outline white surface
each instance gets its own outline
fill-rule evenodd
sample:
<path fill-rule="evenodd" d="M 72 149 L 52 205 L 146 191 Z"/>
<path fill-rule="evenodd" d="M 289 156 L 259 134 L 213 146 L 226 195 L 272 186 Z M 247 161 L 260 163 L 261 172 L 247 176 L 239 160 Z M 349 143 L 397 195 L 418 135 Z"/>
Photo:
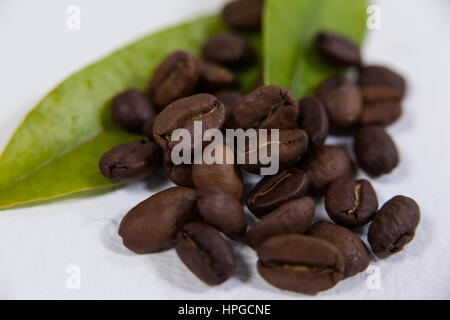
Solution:
<path fill-rule="evenodd" d="M 371 278 L 367 272 L 342 282 L 332 290 L 313 297 L 282 292 L 266 284 L 256 272 L 254 252 L 242 247 L 238 275 L 219 287 L 210 288 L 197 281 L 177 259 L 174 251 L 153 255 L 137 256 L 124 249 L 116 235 L 117 225 L 121 218 L 130 208 L 163 186 L 141 183 L 99 196 L 73 198 L 48 204 L 0 212 L 0 298 L 50 298 L 79 299 L 83 298 L 188 299 L 304 299 L 363 299 L 450 298 L 450 213 L 448 209 L 449 153 L 450 87 L 450 22 L 448 18 L 450 3 L 446 0 L 385 0 L 376 2 L 382 10 L 382 29 L 370 33 L 363 52 L 367 61 L 390 64 L 408 77 L 409 93 L 404 103 L 405 116 L 389 129 L 399 146 L 402 162 L 393 174 L 372 181 L 382 204 L 396 194 L 412 196 L 422 207 L 422 218 L 414 241 L 402 252 L 386 260 L 373 260 L 371 265 L 376 267 L 381 280 L 381 289 L 370 289 L 366 280 Z M 4 147 L 23 117 L 48 91 L 71 73 L 142 35 L 166 25 L 218 8 L 222 1 L 202 0 L 188 1 L 178 0 L 154 1 L 60 0 L 46 1 L 2 0 L 0 4 L 0 150 Z M 71 4 L 80 5 L 82 12 L 81 31 L 69 31 L 66 27 L 66 8 Z M 66 271 L 69 265 L 78 265 L 81 271 L 81 290 L 69 290 L 66 284 L 68 277 Z M 323 206 L 319 205 L 316 219 L 326 218 Z"/>

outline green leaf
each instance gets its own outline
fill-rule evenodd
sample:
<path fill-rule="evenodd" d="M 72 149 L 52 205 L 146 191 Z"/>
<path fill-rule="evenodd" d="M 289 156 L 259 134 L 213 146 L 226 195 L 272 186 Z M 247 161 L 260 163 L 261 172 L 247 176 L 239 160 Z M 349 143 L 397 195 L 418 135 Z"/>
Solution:
<path fill-rule="evenodd" d="M 291 89 L 297 98 L 312 94 L 317 86 L 327 77 L 340 71 L 339 69 L 328 64 L 319 58 L 313 48 L 313 40 L 318 31 L 325 29 L 345 35 L 357 43 L 361 43 L 364 37 L 366 29 L 366 18 L 367 0 L 266 0 L 263 34 L 264 79 L 266 84 L 278 85 Z"/>
<path fill-rule="evenodd" d="M 115 128 L 109 116 L 108 108 L 113 97 L 118 93 L 130 87 L 145 89 L 153 71 L 160 61 L 170 52 L 177 49 L 185 49 L 198 56 L 205 40 L 212 35 L 226 30 L 219 17 L 205 17 L 151 35 L 136 42 L 89 66 L 68 78 L 49 94 L 31 111 L 13 136 L 0 158 L 0 209 L 33 201 L 48 199 L 82 191 L 106 187 L 114 185 L 99 173 L 98 164 L 101 155 L 114 146 L 140 138 Z M 250 91 L 258 74 L 258 68 L 239 71 L 240 88 L 244 91 Z M 255 46 L 260 46 L 260 37 L 254 36 L 250 39 Z"/>

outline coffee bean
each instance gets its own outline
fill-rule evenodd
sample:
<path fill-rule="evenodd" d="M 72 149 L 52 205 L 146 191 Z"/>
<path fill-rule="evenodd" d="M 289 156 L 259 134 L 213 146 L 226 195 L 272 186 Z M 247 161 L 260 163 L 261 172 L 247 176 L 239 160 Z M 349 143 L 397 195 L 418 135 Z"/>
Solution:
<path fill-rule="evenodd" d="M 144 123 L 149 122 L 153 122 L 156 117 L 157 113 L 154 107 L 142 91 L 135 89 L 132 89 L 125 91 L 115 97 L 112 102 L 111 111 L 112 118 L 115 124 L 124 129 L 133 132 L 141 133 Z"/>
<path fill-rule="evenodd" d="M 216 93 L 215 92 L 215 96 L 224 104 L 226 111 L 226 120 L 224 126 L 223 126 L 225 129 L 232 128 L 232 124 L 231 117 L 234 110 L 240 105 L 243 100 L 243 95 L 238 91 L 227 90 L 223 90 Z"/>
<path fill-rule="evenodd" d="M 199 63 L 199 68 L 200 76 L 198 86 L 200 89 L 210 91 L 229 88 L 233 86 L 236 80 L 235 74 L 230 70 L 214 63 L 209 62 L 201 60 Z"/>
<path fill-rule="evenodd" d="M 355 275 L 367 269 L 370 262 L 370 258 L 368 250 L 359 237 L 358 237 L 352 232 L 344 227 L 324 221 L 319 221 L 312 225 L 305 234 L 325 240 L 334 245 L 340 250 L 344 258 L 345 262 L 344 279 Z"/>
<path fill-rule="evenodd" d="M 221 129 L 225 120 L 225 108 L 221 102 L 214 96 L 207 94 L 198 94 L 190 97 L 179 99 L 168 106 L 159 114 L 154 123 L 153 127 L 154 139 L 164 150 L 169 151 L 180 141 L 172 141 L 171 135 L 174 130 L 183 128 L 189 131 L 192 138 L 191 146 L 194 148 L 194 121 L 201 121 L 203 133 L 209 129 Z"/>
<path fill-rule="evenodd" d="M 267 136 L 267 142 L 258 142 L 256 148 L 250 149 L 249 145 L 247 144 L 244 156 L 245 156 L 245 164 L 241 164 L 240 167 L 246 171 L 255 174 L 261 174 L 261 169 L 270 167 L 272 164 L 263 164 L 260 160 L 259 156 L 261 153 L 261 148 L 266 147 L 268 157 L 271 157 L 274 151 L 272 151 L 272 147 L 276 144 L 278 145 L 278 155 L 279 169 L 284 169 L 288 168 L 299 158 L 304 154 L 308 146 L 308 136 L 302 129 L 293 129 L 289 130 L 285 130 L 279 131 L 279 138 L 277 142 L 270 133 Z M 257 159 L 257 163 L 254 164 L 250 163 L 252 159 Z"/>
<path fill-rule="evenodd" d="M 360 116 L 359 123 L 363 125 L 372 124 L 384 126 L 388 126 L 394 123 L 400 118 L 402 114 L 402 110 L 401 103 L 397 101 L 391 101 L 387 100 L 383 101 L 368 103 L 364 104 L 362 111 Z"/>
<path fill-rule="evenodd" d="M 247 227 L 247 220 L 241 204 L 238 199 L 228 192 L 218 186 L 210 185 L 206 185 L 197 189 L 197 205 L 199 213 L 205 220 L 209 224 L 215 227 L 231 239 L 236 241 L 242 238 L 246 231 Z"/>
<path fill-rule="evenodd" d="M 346 128 L 356 123 L 358 120 L 362 110 L 362 97 L 359 88 L 352 81 L 341 75 L 337 75 L 327 79 L 317 88 L 317 96 L 324 104 L 327 110 L 331 124 L 333 128 Z"/>
<path fill-rule="evenodd" d="M 310 184 L 310 180 L 305 172 L 292 166 L 291 168 L 283 170 L 277 174 L 272 176 L 266 176 L 251 190 L 246 199 L 246 203 L 249 210 L 257 217 L 262 217 L 283 204 L 289 201 L 303 197 L 307 192 Z"/>
<path fill-rule="evenodd" d="M 244 101 L 233 111 L 232 117 L 235 128 L 240 128 L 244 129 L 253 128 L 276 129 L 284 130 L 297 128 L 297 121 L 299 114 L 299 107 L 298 102 L 294 95 L 287 89 L 277 86 L 262 86 L 244 97 Z"/>
<path fill-rule="evenodd" d="M 138 140 L 130 143 L 120 145 L 112 149 L 103 155 L 100 161 L 99 167 L 102 174 L 111 181 L 118 183 L 129 183 L 138 181 L 146 177 L 155 167 L 159 165 L 161 156 L 159 147 L 153 142 L 147 142 L 143 140 Z"/>
<path fill-rule="evenodd" d="M 317 149 L 321 147 L 324 143 L 327 137 L 329 130 L 329 121 L 326 109 L 323 105 L 320 100 L 312 97 L 306 97 L 299 101 L 300 112 L 299 119 L 299 128 L 304 130 L 307 134 L 309 138 L 309 144 L 312 149 Z"/>
<path fill-rule="evenodd" d="M 403 98 L 406 90 L 406 82 L 402 76 L 387 68 L 380 66 L 367 66 L 360 69 L 358 83 L 361 88 L 361 92 L 363 97 L 366 102 L 370 102 L 386 100 L 399 100 Z"/>
<path fill-rule="evenodd" d="M 310 156 L 310 157 L 299 163 L 300 169 L 303 169 L 307 174 L 310 179 L 312 191 L 322 193 L 328 185 L 329 183 L 338 178 L 351 175 L 352 163 L 348 152 L 341 148 L 334 146 L 324 146 L 315 153 Z"/>
<path fill-rule="evenodd" d="M 136 253 L 148 253 L 169 247 L 174 239 L 179 229 L 188 222 L 193 220 L 196 216 L 194 211 L 195 205 L 195 190 L 183 187 L 174 187 L 156 194 L 145 200 L 132 209 L 127 214 L 122 220 L 119 227 L 119 235 L 122 237 L 124 246 Z"/>
<path fill-rule="evenodd" d="M 357 160 L 359 165 L 365 172 L 374 177 L 389 173 L 397 167 L 399 160 L 397 149 L 392 139 L 381 126 L 369 125 L 361 128 L 356 132 L 355 137 L 354 148 Z"/>
<path fill-rule="evenodd" d="M 257 249 L 259 245 L 272 236 L 294 233 L 301 233 L 305 232 L 312 222 L 315 211 L 315 204 L 312 198 L 304 197 L 305 198 L 296 199 L 285 203 L 264 217 L 245 235 L 245 242 L 254 249 Z"/>
<path fill-rule="evenodd" d="M 337 34 L 327 31 L 323 31 L 318 34 L 315 39 L 315 45 L 316 49 L 321 56 L 330 62 L 338 65 L 349 66 L 359 66 L 361 63 L 361 56 L 359 48 L 357 45 L 347 38 Z"/>
<path fill-rule="evenodd" d="M 164 154 L 163 166 L 168 177 L 172 182 L 179 186 L 194 187 L 192 176 L 192 164 L 183 164 L 175 165 L 172 161 L 171 156 L 169 151 Z"/>
<path fill-rule="evenodd" d="M 176 251 L 179 257 L 186 266 L 201 280 L 210 285 L 217 285 L 222 283 L 234 274 L 236 267 L 236 260 L 233 252 L 230 246 L 215 228 L 200 222 L 194 222 L 186 225 L 181 229 L 176 238 Z"/>
<path fill-rule="evenodd" d="M 226 24 L 233 28 L 237 30 L 248 31 L 255 31 L 261 29 L 261 23 L 263 11 L 264 0 L 234 0 L 225 5 L 222 11 L 222 17 Z"/>
<path fill-rule="evenodd" d="M 330 218 L 336 223 L 343 226 L 352 228 L 362 226 L 366 224 L 372 220 L 378 208 L 378 202 L 376 194 L 369 181 L 365 180 L 355 180 L 350 177 L 343 177 L 333 181 L 327 188 L 325 199 L 325 204 L 326 210 Z"/>
<path fill-rule="evenodd" d="M 400 251 L 414 238 L 415 231 L 420 219 L 420 209 L 417 204 L 413 199 L 403 196 L 396 196 L 383 205 L 383 207 L 377 212 L 373 221 L 369 229 L 368 240 L 375 255 L 380 258 L 384 258 Z"/>
<path fill-rule="evenodd" d="M 332 244 L 324 240 L 313 237 L 296 234 L 274 236 L 262 243 L 258 249 L 258 270 L 261 276 L 272 285 L 281 289 L 302 293 L 311 294 L 330 289 L 338 283 L 343 276 L 345 265 L 344 259 L 342 253 Z"/>
<path fill-rule="evenodd" d="M 237 34 L 225 33 L 211 37 L 206 43 L 203 48 L 203 57 L 207 60 L 226 66 L 237 66 L 251 63 L 255 58 L 255 54 L 247 39 Z"/>
<path fill-rule="evenodd" d="M 178 50 L 167 56 L 156 69 L 149 86 L 150 97 L 157 107 L 163 109 L 175 100 L 188 96 L 193 92 L 199 78 L 199 69 L 197 59 L 189 53 L 185 51 Z"/>

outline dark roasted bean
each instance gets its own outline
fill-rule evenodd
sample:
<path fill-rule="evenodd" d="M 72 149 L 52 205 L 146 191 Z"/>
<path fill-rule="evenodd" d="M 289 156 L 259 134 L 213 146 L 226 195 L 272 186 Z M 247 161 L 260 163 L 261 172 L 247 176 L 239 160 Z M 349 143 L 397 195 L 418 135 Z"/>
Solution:
<path fill-rule="evenodd" d="M 207 60 L 226 66 L 237 66 L 252 63 L 255 58 L 255 54 L 247 39 L 237 34 L 225 33 L 214 36 L 207 41 L 203 48 L 203 57 Z"/>
<path fill-rule="evenodd" d="M 253 31 L 260 30 L 263 11 L 264 0 L 235 0 L 226 4 L 222 11 L 222 17 L 227 24 L 231 27 L 238 30 L 247 31 Z"/>
<path fill-rule="evenodd" d="M 401 117 L 402 113 L 402 107 L 400 102 L 396 101 L 383 101 L 368 103 L 364 104 L 362 111 L 360 116 L 359 123 L 363 125 L 373 124 L 377 125 L 388 126 L 394 123 Z"/>
<path fill-rule="evenodd" d="M 174 183 L 179 186 L 194 187 L 192 176 L 192 164 L 183 164 L 175 165 L 171 159 L 170 152 L 167 152 L 164 154 L 163 165 L 166 173 L 170 180 Z"/>
<path fill-rule="evenodd" d="M 230 70 L 214 63 L 209 62 L 201 60 L 199 63 L 199 68 L 200 76 L 198 86 L 200 89 L 213 91 L 223 89 L 229 88 L 233 86 L 236 80 L 235 74 Z"/>
<path fill-rule="evenodd" d="M 219 92 L 214 95 L 224 104 L 226 111 L 226 120 L 224 126 L 225 129 L 232 128 L 232 123 L 231 118 L 233 111 L 234 110 L 240 105 L 243 100 L 243 95 L 238 91 L 227 90 L 219 91 Z"/>
<path fill-rule="evenodd" d="M 361 57 L 359 48 L 357 45 L 347 38 L 337 34 L 327 31 L 325 31 L 318 34 L 315 39 L 315 45 L 316 49 L 326 60 L 330 62 L 338 65 L 349 66 L 359 66 L 361 63 Z"/>
<path fill-rule="evenodd" d="M 403 77 L 391 70 L 387 68 L 379 66 L 367 66 L 360 69 L 358 81 L 364 101 L 369 102 L 388 100 L 399 100 L 403 98 L 406 90 L 406 83 Z"/>
<path fill-rule="evenodd" d="M 329 121 L 326 109 L 323 105 L 320 100 L 312 97 L 306 97 L 299 101 L 300 114 L 299 119 L 299 128 L 304 130 L 308 134 L 309 140 L 309 144 L 312 149 L 317 149 L 324 145 L 326 139 L 329 131 Z"/>

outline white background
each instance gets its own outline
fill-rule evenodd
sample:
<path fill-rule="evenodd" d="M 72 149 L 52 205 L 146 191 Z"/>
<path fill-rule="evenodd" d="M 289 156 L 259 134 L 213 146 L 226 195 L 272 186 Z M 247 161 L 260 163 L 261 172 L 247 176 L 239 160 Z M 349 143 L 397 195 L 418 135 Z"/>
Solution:
<path fill-rule="evenodd" d="M 238 275 L 219 287 L 211 288 L 200 283 L 178 260 L 174 251 L 153 255 L 137 256 L 123 248 L 116 234 L 118 222 L 128 209 L 165 186 L 162 177 L 150 184 L 140 183 L 106 194 L 87 197 L 77 197 L 38 206 L 0 211 L 0 298 L 127 299 L 305 299 L 359 299 L 450 298 L 450 213 L 448 209 L 450 173 L 449 169 L 450 75 L 450 2 L 446 0 L 386 0 L 374 2 L 381 7 L 382 28 L 369 34 L 364 49 L 364 56 L 369 63 L 383 63 L 394 67 L 408 78 L 409 92 L 404 104 L 405 116 L 389 129 L 399 146 L 402 162 L 393 174 L 372 181 L 382 204 L 396 194 L 412 196 L 422 207 L 422 218 L 414 241 L 402 252 L 386 260 L 372 260 L 371 267 L 380 278 L 381 289 L 375 289 L 367 284 L 373 277 L 367 272 L 342 282 L 332 290 L 313 297 L 283 292 L 268 285 L 256 274 L 255 255 L 249 248 L 240 247 Z M 0 0 L 0 150 L 4 146 L 25 115 L 48 91 L 73 72 L 118 48 L 154 30 L 220 8 L 221 0 L 168 0 L 164 1 L 50 0 L 41 1 Z M 66 8 L 72 4 L 81 6 L 81 31 L 69 31 L 66 26 Z M 73 291 L 67 288 L 67 268 L 71 265 L 79 266 L 81 273 L 81 288 Z M 327 219 L 321 203 L 315 219 Z M 365 230 L 360 234 L 365 239 Z"/>

